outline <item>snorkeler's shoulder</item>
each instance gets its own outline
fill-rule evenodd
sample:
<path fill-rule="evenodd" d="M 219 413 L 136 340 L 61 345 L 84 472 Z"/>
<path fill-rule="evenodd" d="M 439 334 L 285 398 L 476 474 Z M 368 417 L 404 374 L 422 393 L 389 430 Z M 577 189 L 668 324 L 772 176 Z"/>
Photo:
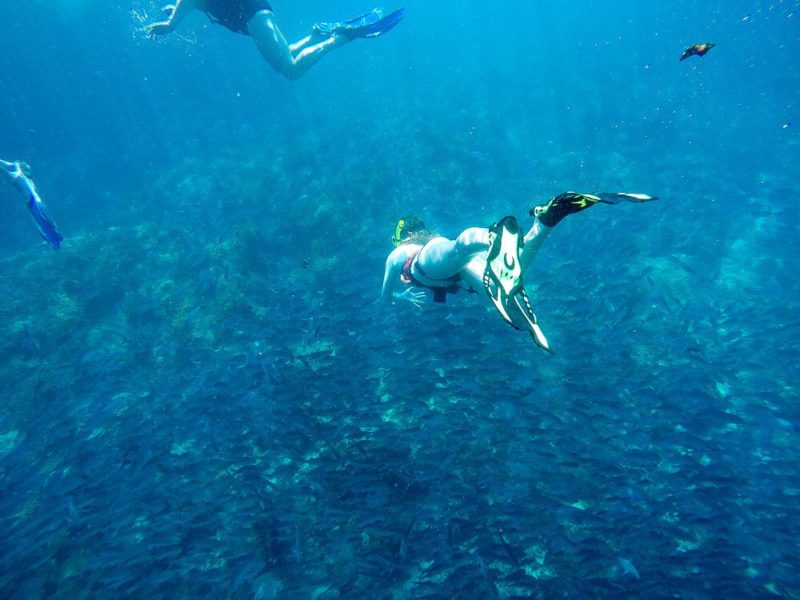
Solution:
<path fill-rule="evenodd" d="M 386 260 L 389 263 L 402 265 L 407 260 L 417 254 L 422 249 L 422 244 L 406 242 L 393 249 Z"/>

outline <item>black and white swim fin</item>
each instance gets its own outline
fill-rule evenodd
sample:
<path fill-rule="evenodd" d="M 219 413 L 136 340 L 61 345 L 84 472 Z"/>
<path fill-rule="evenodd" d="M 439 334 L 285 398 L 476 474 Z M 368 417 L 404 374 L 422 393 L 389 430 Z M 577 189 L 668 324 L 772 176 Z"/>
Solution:
<path fill-rule="evenodd" d="M 489 228 L 490 246 L 483 278 L 484 286 L 494 306 L 504 320 L 514 328 L 528 331 L 537 345 L 547 351 L 551 351 L 547 340 L 538 324 L 524 288 L 519 257 L 523 243 L 521 231 L 515 217 L 507 216 Z"/>

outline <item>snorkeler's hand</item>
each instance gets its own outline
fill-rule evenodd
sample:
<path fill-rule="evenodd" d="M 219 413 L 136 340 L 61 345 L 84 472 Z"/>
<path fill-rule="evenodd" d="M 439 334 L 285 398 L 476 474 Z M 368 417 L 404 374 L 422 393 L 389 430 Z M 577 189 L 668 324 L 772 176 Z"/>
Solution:
<path fill-rule="evenodd" d="M 172 4 L 169 4 L 160 9 L 168 16 L 166 21 L 154 23 L 149 25 L 145 28 L 146 34 L 150 37 L 154 37 L 171 32 L 174 28 L 173 19 L 176 9 L 176 5 Z"/>
<path fill-rule="evenodd" d="M 417 291 L 412 287 L 410 287 L 401 292 L 396 292 L 393 294 L 394 298 L 402 300 L 408 301 L 418 308 L 422 308 L 425 301 L 425 292 Z"/>
<path fill-rule="evenodd" d="M 29 177 L 31 176 L 31 168 L 25 161 L 17 161 L 9 162 L 0 160 L 0 166 L 13 178 L 17 178 L 23 175 Z"/>
<path fill-rule="evenodd" d="M 173 30 L 174 27 L 170 21 L 161 22 L 153 23 L 145 27 L 145 32 L 148 37 L 155 37 L 169 33 Z"/>

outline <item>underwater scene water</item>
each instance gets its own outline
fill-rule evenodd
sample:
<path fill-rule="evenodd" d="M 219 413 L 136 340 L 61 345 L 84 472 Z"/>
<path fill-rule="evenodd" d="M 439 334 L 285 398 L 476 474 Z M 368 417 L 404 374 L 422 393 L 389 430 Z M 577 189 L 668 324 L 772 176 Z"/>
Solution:
<path fill-rule="evenodd" d="M 159 2 L 4 0 L 0 36 L 0 159 L 29 162 L 39 192 L 66 239 L 58 252 L 41 241 L 13 182 L 0 175 L 0 598 L 376 598 L 800 598 L 800 350 L 800 229 L 797 210 L 800 193 L 800 1 L 674 1 L 406 1 L 403 22 L 385 35 L 337 48 L 296 81 L 271 70 L 250 39 L 192 13 L 169 35 L 149 40 L 143 26 L 161 18 Z M 397 219 L 412 213 L 447 237 L 513 213 L 528 228 L 528 209 L 566 190 L 638 192 L 660 197 L 657 202 L 594 207 L 557 225 L 524 280 L 553 355 L 505 324 L 481 294 L 453 294 L 444 305 L 376 304 Z M 373 8 L 363 2 L 273 1 L 275 19 L 292 42 L 318 22 L 342 20 Z M 686 48 L 707 41 L 717 45 L 705 55 L 678 60 Z"/>

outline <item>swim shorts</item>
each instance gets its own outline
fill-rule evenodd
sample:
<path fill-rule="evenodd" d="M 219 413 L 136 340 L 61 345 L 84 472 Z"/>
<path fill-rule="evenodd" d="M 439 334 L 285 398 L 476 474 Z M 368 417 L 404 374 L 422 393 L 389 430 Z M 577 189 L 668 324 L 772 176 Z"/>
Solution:
<path fill-rule="evenodd" d="M 204 10 L 212 22 L 222 25 L 232 31 L 243 34 L 248 35 L 247 24 L 250 19 L 257 13 L 264 10 L 273 11 L 270 3 L 266 0 L 206 0 L 206 5 Z"/>

